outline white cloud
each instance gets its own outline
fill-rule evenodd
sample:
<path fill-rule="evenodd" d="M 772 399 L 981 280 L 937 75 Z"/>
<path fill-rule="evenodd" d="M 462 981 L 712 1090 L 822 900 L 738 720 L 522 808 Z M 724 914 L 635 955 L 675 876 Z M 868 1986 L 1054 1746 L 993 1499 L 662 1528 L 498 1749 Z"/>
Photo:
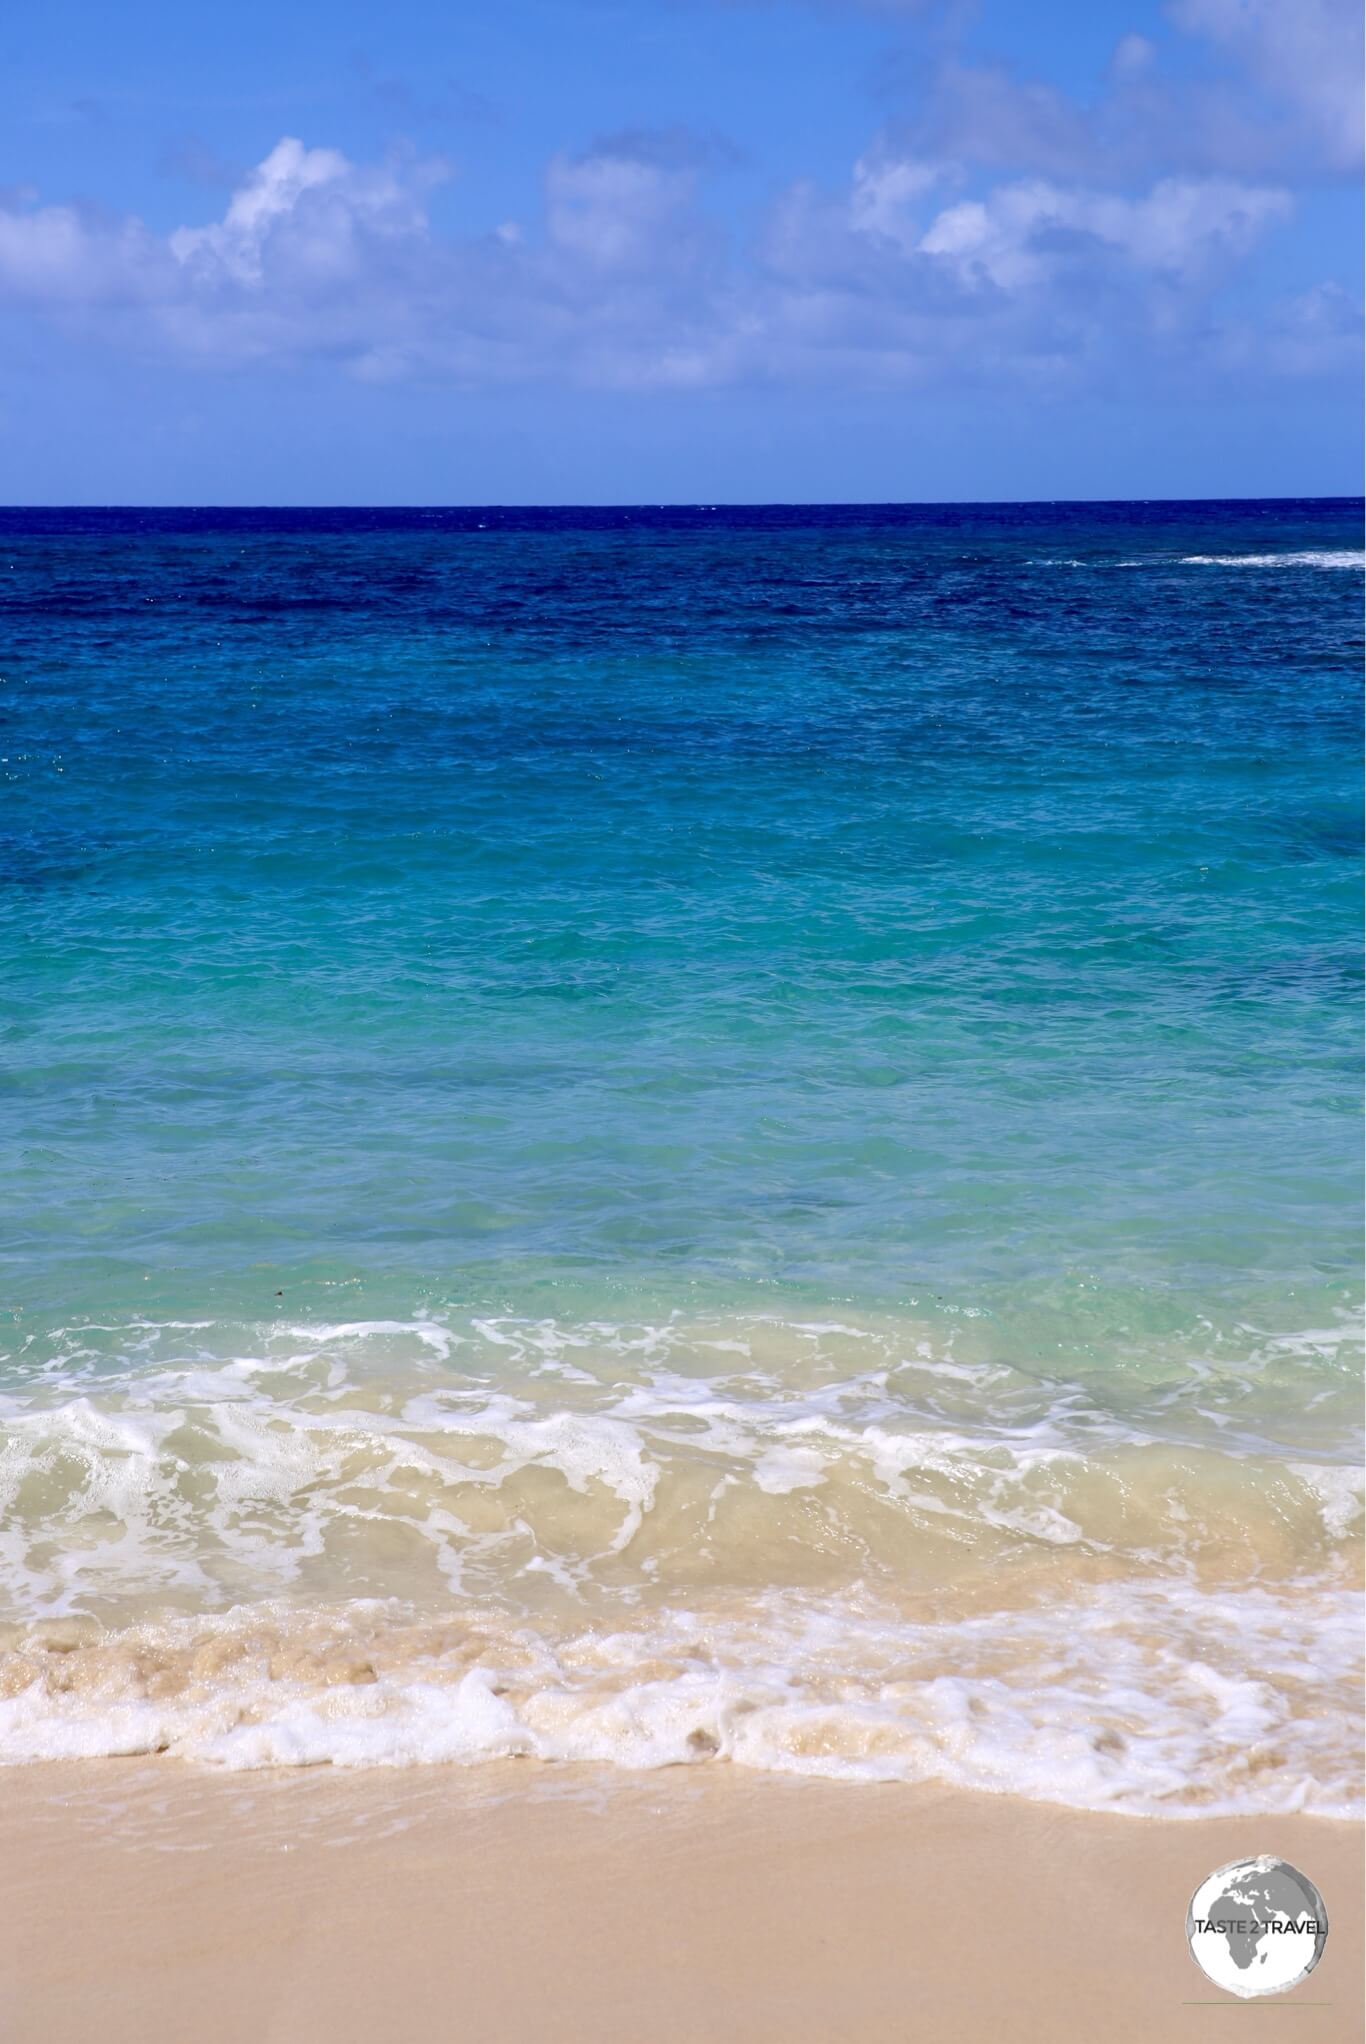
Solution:
<path fill-rule="evenodd" d="M 1361 310 L 1340 287 L 1327 283 L 1275 302 L 1259 323 L 1230 322 L 1218 339 L 1218 364 L 1220 371 L 1241 379 L 1270 377 L 1294 381 L 1320 381 L 1328 377 L 1347 379 L 1359 386 L 1361 355 Z"/>
<path fill-rule="evenodd" d="M 260 280 L 262 253 L 272 228 L 297 207 L 302 196 L 325 185 L 345 182 L 352 168 L 339 152 L 329 149 L 307 149 L 296 138 L 283 138 L 234 194 L 222 222 L 199 228 L 180 227 L 169 236 L 169 249 L 179 263 L 211 274 L 218 269 L 244 284 Z"/>
<path fill-rule="evenodd" d="M 1117 39 L 1103 89 L 1082 100 L 999 61 L 965 59 L 951 52 L 941 60 L 899 136 L 906 153 L 986 168 L 1113 182 L 1192 173 L 1305 181 L 1340 176 L 1358 165 L 1363 147 L 1362 18 L 1359 0 L 1168 0 L 1169 17 L 1180 30 L 1213 46 L 1215 65 L 1185 71 L 1167 67 L 1155 42 L 1132 31 Z"/>
<path fill-rule="evenodd" d="M 0 205 L 0 300 L 73 307 L 102 302 L 134 302 L 154 295 L 168 275 L 166 250 L 134 218 L 114 223 L 70 206 L 38 206 L 25 194 Z"/>
<path fill-rule="evenodd" d="M 952 262 L 967 282 L 986 282 L 1006 292 L 1037 289 L 1064 268 L 1085 264 L 1097 250 L 1173 280 L 1191 279 L 1217 262 L 1245 254 L 1268 225 L 1290 215 L 1289 194 L 1220 180 L 1166 179 L 1138 198 L 1081 189 L 1068 190 L 1040 181 L 1000 185 L 985 202 L 966 201 L 947 208 L 933 221 L 919 245 L 923 253 Z"/>
<path fill-rule="evenodd" d="M 874 151 L 858 160 L 854 167 L 849 206 L 850 224 L 856 232 L 883 238 L 908 253 L 916 243 L 915 221 L 924 196 L 945 179 L 945 166 L 936 163 L 888 156 Z"/>
<path fill-rule="evenodd" d="M 982 178 L 885 136 L 855 161 L 842 188 L 796 182 L 778 196 L 752 249 L 737 252 L 704 210 L 701 176 L 717 152 L 682 135 L 630 132 L 552 159 L 545 172 L 542 217 L 460 236 L 438 232 L 428 208 L 443 165 L 402 157 L 360 166 L 336 150 L 285 137 L 233 192 L 220 219 L 156 235 L 136 219 L 114 220 L 16 195 L 0 202 L 0 298 L 103 347 L 166 352 L 212 365 L 323 362 L 371 383 L 424 377 L 476 388 L 551 380 L 581 386 L 680 390 L 765 381 L 928 384 L 972 377 L 1124 380 L 1188 354 L 1191 364 L 1214 360 L 1219 285 L 1291 211 L 1284 189 L 1226 177 L 1162 177 L 1129 191 L 1074 175 Z M 1286 316 L 1264 362 L 1294 375 L 1342 355 L 1341 306 Z M 1242 335 L 1240 360 L 1254 359 L 1253 338 Z"/>
<path fill-rule="evenodd" d="M 1329 162 L 1344 168 L 1359 162 L 1363 144 L 1363 16 L 1358 0 L 1172 0 L 1172 17 L 1184 30 L 1204 36 L 1231 53 L 1265 92 L 1295 108 Z"/>
<path fill-rule="evenodd" d="M 1146 37 L 1133 32 L 1122 35 L 1111 57 L 1111 73 L 1118 80 L 1129 80 L 1140 77 L 1151 71 L 1155 63 L 1157 54 L 1154 44 Z"/>
<path fill-rule="evenodd" d="M 555 156 L 546 173 L 546 228 L 551 245 L 598 271 L 617 271 L 649 265 L 656 260 L 663 237 L 681 232 L 690 244 L 696 227 L 692 215 L 696 181 L 695 172 L 607 146 L 576 157 Z"/>

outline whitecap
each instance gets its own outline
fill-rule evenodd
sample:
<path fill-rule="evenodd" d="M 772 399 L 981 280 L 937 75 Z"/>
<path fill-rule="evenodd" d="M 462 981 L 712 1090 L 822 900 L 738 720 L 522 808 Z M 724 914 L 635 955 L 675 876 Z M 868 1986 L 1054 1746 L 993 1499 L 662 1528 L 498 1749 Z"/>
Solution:
<path fill-rule="evenodd" d="M 1314 549 L 1276 553 L 1236 554 L 1196 554 L 1180 557 L 1182 565 L 1215 565 L 1223 567 L 1353 569 L 1366 568 L 1366 551 L 1349 549 Z"/>

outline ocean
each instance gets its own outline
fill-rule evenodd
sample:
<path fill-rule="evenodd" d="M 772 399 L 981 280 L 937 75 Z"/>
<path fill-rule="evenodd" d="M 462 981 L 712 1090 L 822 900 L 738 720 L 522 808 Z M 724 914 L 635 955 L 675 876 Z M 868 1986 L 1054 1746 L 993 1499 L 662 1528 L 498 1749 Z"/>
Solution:
<path fill-rule="evenodd" d="M 1131 1813 L 1359 1808 L 1361 1591 L 1361 504 L 1282 502 L 564 511 L 0 511 L 0 1168 L 0 1759 L 163 1752 L 221 1766 L 589 1761 L 628 1768 L 729 1763 L 840 1779 L 931 1780 Z"/>

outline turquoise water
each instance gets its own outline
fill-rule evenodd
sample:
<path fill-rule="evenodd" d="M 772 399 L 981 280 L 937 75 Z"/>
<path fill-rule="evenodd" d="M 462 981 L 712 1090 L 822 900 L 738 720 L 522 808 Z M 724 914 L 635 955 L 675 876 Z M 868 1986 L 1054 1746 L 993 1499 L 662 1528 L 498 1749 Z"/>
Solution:
<path fill-rule="evenodd" d="M 256 1559 L 207 1565 L 234 1507 L 207 1472 L 304 1439 L 329 1400 L 395 1418 L 415 1396 L 527 1400 L 528 1426 L 623 1425 L 661 1375 L 726 1385 L 750 1454 L 811 1447 L 841 1398 L 841 1454 L 951 1426 L 984 1501 L 1008 1451 L 1070 1456 L 1072 1491 L 1029 1499 L 1081 1531 L 1081 1574 L 1073 1540 L 1003 1527 L 996 1491 L 953 1568 L 906 1511 L 871 1530 L 892 1480 L 853 1474 L 830 1570 L 811 1572 L 827 1532 L 761 1519 L 816 1491 L 760 1485 L 724 1556 L 679 1536 L 642 1576 L 600 1568 L 626 1495 L 610 1472 L 531 1451 L 603 1518 L 550 1534 L 498 1478 L 516 1569 L 583 1570 L 625 1610 L 666 1578 L 689 1613 L 709 1572 L 749 1594 L 786 1589 L 936 1595 L 933 1623 L 963 1623 L 990 1581 L 1014 1601 L 1140 1580 L 1337 1585 L 1351 1548 L 1340 1490 L 1357 1456 L 1359 1271 L 1360 506 L 1322 502 L 685 513 L 22 514 L 0 516 L 6 626 L 0 708 L 4 1233 L 0 1378 L 12 1420 L 8 1616 L 84 1615 L 106 1629 L 279 1593 L 341 1625 L 361 1595 L 440 1609 L 460 1537 L 430 1529 L 421 1557 L 353 1550 L 317 1501 L 350 1498 L 344 1468 L 262 1477 Z M 1102 1451 L 1187 1457 L 1120 1484 L 1146 1531 L 1089 1524 Z M 253 1448 L 221 1431 L 250 1366 L 267 1414 Z M 1248 1567 L 1173 1530 L 1230 1511 Z M 700 1480 L 681 1421 L 669 1439 L 681 1497 Z M 362 1512 L 428 1521 L 436 1504 L 375 1500 Z M 475 1602 L 497 1606 L 511 1579 L 494 1557 Z M 1278 1534 L 1247 1531 L 1272 1485 Z M 161 1423 L 194 1408 L 198 1448 Z"/>

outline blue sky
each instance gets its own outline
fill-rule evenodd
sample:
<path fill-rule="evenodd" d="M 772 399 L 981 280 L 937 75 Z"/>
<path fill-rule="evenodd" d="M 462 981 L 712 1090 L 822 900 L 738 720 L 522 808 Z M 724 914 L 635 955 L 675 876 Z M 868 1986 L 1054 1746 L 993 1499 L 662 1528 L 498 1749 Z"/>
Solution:
<path fill-rule="evenodd" d="M 838 500 L 1351 492 L 1359 488 L 1361 33 L 1357 0 L 981 0 L 504 0 L 496 7 L 411 0 L 199 9 L 137 0 L 128 8 L 10 10 L 0 31 L 0 494 L 8 502 L 360 502 Z"/>

